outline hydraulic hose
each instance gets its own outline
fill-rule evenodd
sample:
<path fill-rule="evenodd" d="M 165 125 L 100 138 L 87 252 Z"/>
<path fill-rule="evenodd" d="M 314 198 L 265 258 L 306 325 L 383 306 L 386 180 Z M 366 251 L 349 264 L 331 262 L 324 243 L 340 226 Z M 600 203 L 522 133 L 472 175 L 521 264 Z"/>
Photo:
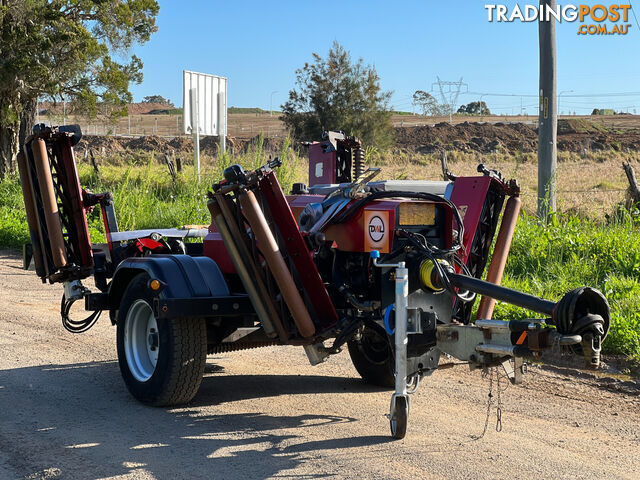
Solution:
<path fill-rule="evenodd" d="M 448 278 L 453 286 L 467 290 L 521 307 L 551 316 L 552 316 L 556 303 L 528 294 L 497 285 L 469 276 L 452 273 L 447 273 Z"/>

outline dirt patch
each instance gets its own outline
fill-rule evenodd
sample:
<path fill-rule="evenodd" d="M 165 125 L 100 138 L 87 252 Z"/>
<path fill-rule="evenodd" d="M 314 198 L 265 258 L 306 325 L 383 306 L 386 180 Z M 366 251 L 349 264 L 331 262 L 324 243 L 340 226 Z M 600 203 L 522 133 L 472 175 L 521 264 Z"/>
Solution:
<path fill-rule="evenodd" d="M 126 144 L 126 148 L 130 150 L 157 151 L 157 152 L 166 150 L 169 143 L 167 139 L 156 136 L 150 135 L 152 136 L 145 136 L 132 139 Z"/>
<path fill-rule="evenodd" d="M 168 142 L 168 146 L 172 149 L 183 152 L 193 152 L 193 139 L 186 137 L 175 137 Z"/>
<path fill-rule="evenodd" d="M 95 154 L 110 154 L 123 152 L 125 149 L 123 138 L 118 137 L 100 136 L 83 136 L 79 144 L 75 148 L 76 151 L 92 150 Z"/>
<path fill-rule="evenodd" d="M 501 123 L 490 124 L 465 122 L 455 125 L 441 123 L 431 126 L 396 128 L 396 147 L 401 150 L 413 153 L 436 153 L 444 151 L 456 151 L 486 153 L 496 153 L 537 152 L 537 130 L 533 126 L 520 123 L 507 124 Z M 584 120 L 559 120 L 558 125 L 558 150 L 580 153 L 586 151 L 614 150 L 625 152 L 631 150 L 640 150 L 640 133 L 634 131 L 621 133 Z"/>
<path fill-rule="evenodd" d="M 560 119 L 558 122 L 558 133 L 562 135 L 565 134 L 596 134 L 605 133 L 609 130 L 603 125 L 594 123 L 584 119 Z"/>
<path fill-rule="evenodd" d="M 156 152 L 160 153 L 173 150 L 177 153 L 193 154 L 193 139 L 187 136 L 170 138 L 151 135 L 136 137 L 121 137 L 84 135 L 79 143 L 75 148 L 78 153 L 93 149 L 93 153 L 111 155 L 127 151 L 146 152 Z M 227 148 L 234 153 L 242 153 L 251 148 L 255 148 L 259 141 L 259 136 L 248 139 L 240 139 L 232 137 L 227 137 Z M 218 137 L 207 136 L 200 139 L 201 154 L 212 156 L 217 156 L 219 147 L 219 141 Z M 277 152 L 281 150 L 284 142 L 284 138 L 263 138 L 263 150 L 270 152 Z"/>
<path fill-rule="evenodd" d="M 436 153 L 442 151 L 474 151 L 482 153 L 491 153 L 504 150 L 513 151 L 534 151 L 537 147 L 536 129 L 522 123 L 508 124 L 498 123 L 494 124 L 472 123 L 465 122 L 457 125 L 452 125 L 443 122 L 432 126 L 409 127 L 396 129 L 396 148 L 414 153 Z"/>

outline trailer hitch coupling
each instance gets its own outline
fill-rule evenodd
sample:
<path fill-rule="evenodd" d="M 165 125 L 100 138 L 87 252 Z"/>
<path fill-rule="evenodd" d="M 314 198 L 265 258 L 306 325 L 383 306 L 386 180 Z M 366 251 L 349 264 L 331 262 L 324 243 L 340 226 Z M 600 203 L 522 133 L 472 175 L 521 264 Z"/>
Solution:
<path fill-rule="evenodd" d="M 567 293 L 556 305 L 553 311 L 552 320 L 559 333 L 566 335 L 580 335 L 583 341 L 571 347 L 575 353 L 582 354 L 588 367 L 595 369 L 599 368 L 601 345 L 610 330 L 610 314 L 609 305 L 602 293 L 595 289 L 588 287 L 581 287 Z"/>

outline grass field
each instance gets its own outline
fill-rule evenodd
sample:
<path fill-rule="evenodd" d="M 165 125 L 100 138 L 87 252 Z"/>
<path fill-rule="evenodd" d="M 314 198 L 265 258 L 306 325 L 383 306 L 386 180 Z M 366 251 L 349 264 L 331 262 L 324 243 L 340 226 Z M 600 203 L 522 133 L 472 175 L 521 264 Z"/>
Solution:
<path fill-rule="evenodd" d="M 560 163 L 559 184 L 559 213 L 550 226 L 543 226 L 531 215 L 535 210 L 535 163 L 530 159 L 491 155 L 483 156 L 459 154 L 450 156 L 448 167 L 457 174 L 472 174 L 479 161 L 502 170 L 504 175 L 521 179 L 525 212 L 520 219 L 504 279 L 507 286 L 555 300 L 571 289 L 583 285 L 595 286 L 605 293 L 612 306 L 612 330 L 604 346 L 607 352 L 626 356 L 640 363 L 640 226 L 637 218 L 627 213 L 617 214 L 617 204 L 624 199 L 625 179 L 617 159 L 567 157 Z M 178 227 L 187 224 L 209 224 L 210 220 L 206 205 L 206 193 L 212 182 L 221 178 L 222 169 L 233 163 L 240 163 L 249 169 L 264 164 L 268 157 L 259 146 L 253 151 L 237 157 L 223 156 L 219 161 L 205 160 L 202 182 L 196 182 L 191 169 L 186 169 L 174 183 L 152 153 L 102 159 L 100 175 L 87 164 L 78 165 L 83 186 L 95 192 L 110 191 L 114 193 L 116 211 L 121 229 Z M 0 247 L 19 247 L 29 240 L 18 176 L 10 176 L 0 184 Z M 383 165 L 383 178 L 441 178 L 439 158 L 424 156 L 397 158 L 369 150 L 369 162 Z M 307 161 L 285 147 L 281 155 L 284 165 L 277 174 L 286 192 L 294 181 L 306 181 Z M 103 226 L 96 211 L 88 215 L 93 242 L 104 241 Z M 495 314 L 501 318 L 525 318 L 528 312 L 500 303 Z M 640 159 L 636 156 L 631 159 L 637 163 Z"/>

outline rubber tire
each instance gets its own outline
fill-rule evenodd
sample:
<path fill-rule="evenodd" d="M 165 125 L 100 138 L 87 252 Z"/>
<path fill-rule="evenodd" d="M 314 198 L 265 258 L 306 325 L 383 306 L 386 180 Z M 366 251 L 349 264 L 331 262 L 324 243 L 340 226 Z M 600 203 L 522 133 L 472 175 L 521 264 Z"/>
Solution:
<path fill-rule="evenodd" d="M 393 439 L 403 439 L 406 435 L 408 420 L 409 408 L 407 400 L 407 397 L 397 397 L 395 405 L 395 419 L 390 419 L 390 428 Z"/>
<path fill-rule="evenodd" d="M 365 382 L 377 386 L 387 388 L 395 388 L 395 358 L 386 338 L 382 338 L 381 334 L 369 327 L 364 327 L 361 340 L 352 340 L 348 342 L 348 349 L 353 365 Z"/>
<path fill-rule="evenodd" d="M 125 354 L 124 343 L 125 322 L 128 310 L 137 299 L 144 299 L 150 307 L 153 303 L 153 296 L 147 285 L 150 278 L 145 272 L 134 277 L 127 287 L 121 300 L 117 320 L 117 348 L 119 364 L 122 376 L 129 391 L 138 401 L 153 406 L 172 406 L 189 402 L 195 395 L 200 387 L 205 367 L 207 351 L 207 333 L 204 319 L 177 319 L 171 320 L 157 319 L 159 339 L 158 359 L 154 373 L 147 381 L 141 382 L 131 374 Z"/>

